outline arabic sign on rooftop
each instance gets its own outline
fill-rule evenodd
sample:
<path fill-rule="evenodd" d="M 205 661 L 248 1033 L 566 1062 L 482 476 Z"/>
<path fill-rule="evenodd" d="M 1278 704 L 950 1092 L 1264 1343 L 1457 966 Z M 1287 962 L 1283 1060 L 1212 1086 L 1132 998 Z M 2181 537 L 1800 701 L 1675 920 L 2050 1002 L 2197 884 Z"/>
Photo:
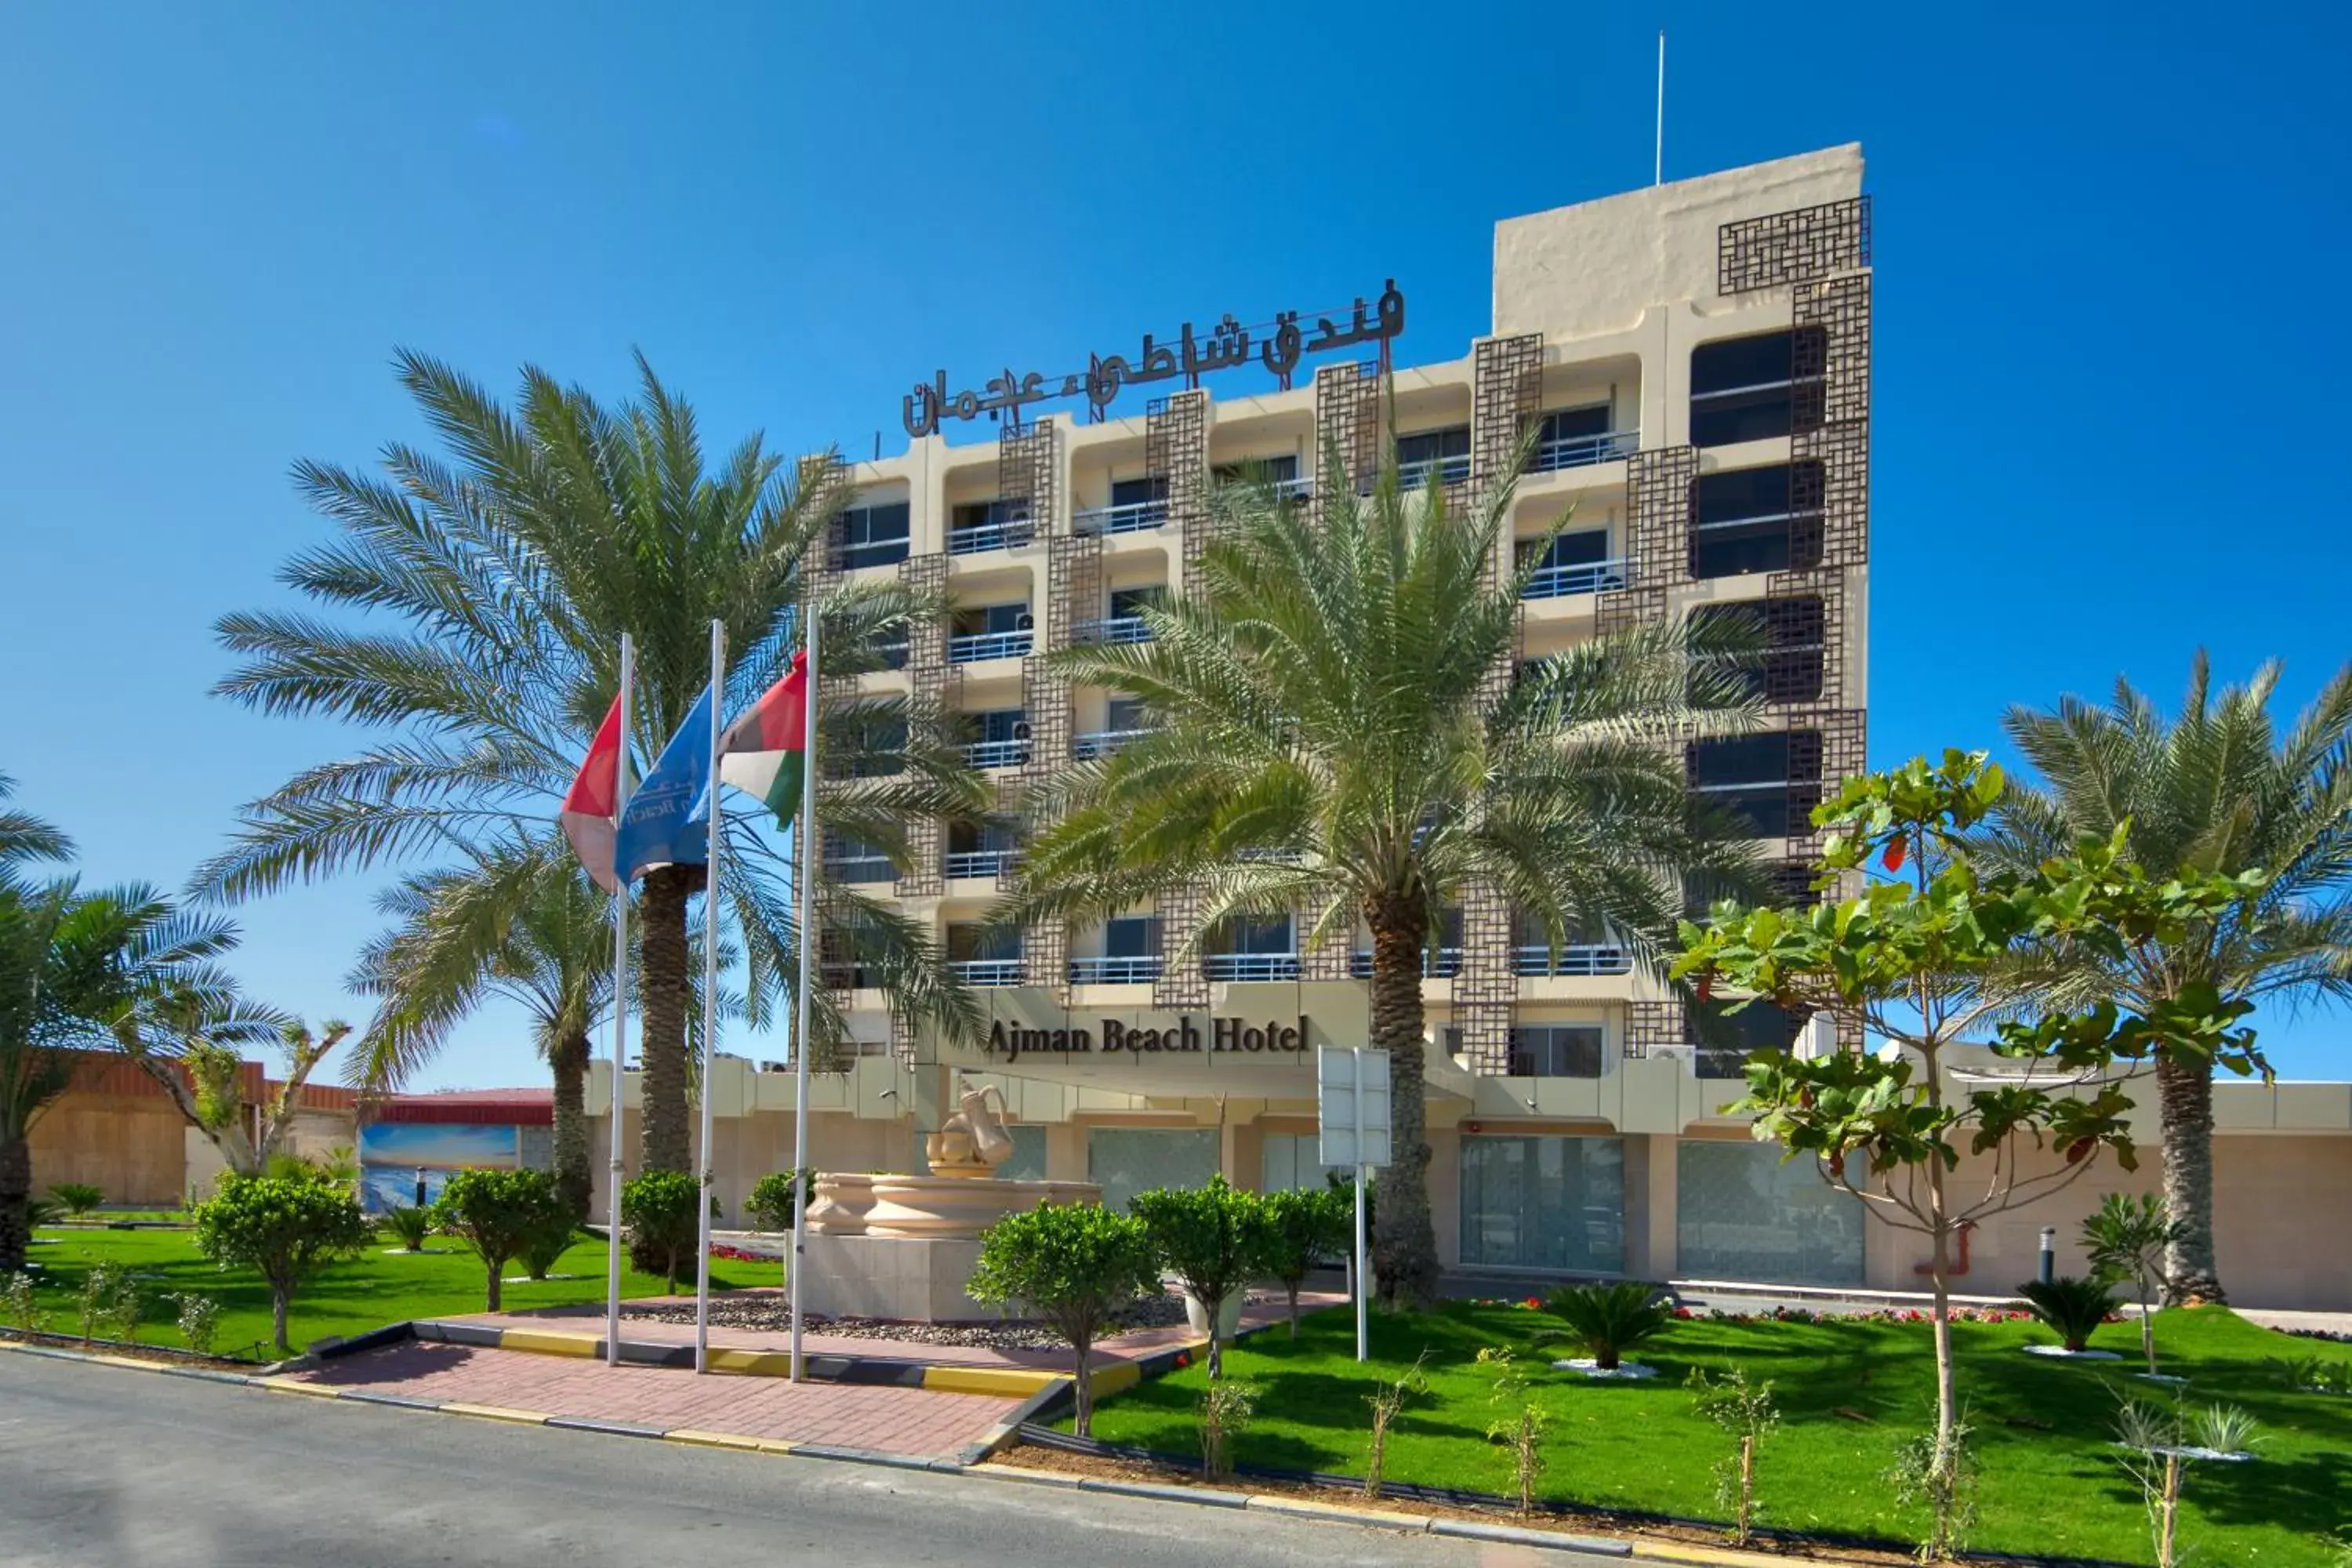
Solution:
<path fill-rule="evenodd" d="M 1226 312 L 1213 331 L 1200 335 L 1188 321 L 1171 343 L 1145 332 L 1137 356 L 1090 353 L 1087 369 L 1055 377 L 1034 372 L 1017 375 L 1009 366 L 978 391 L 950 392 L 944 368 L 927 383 L 918 383 L 903 401 L 903 422 L 909 436 L 918 438 L 938 432 L 944 420 L 971 421 L 982 414 L 1020 426 L 1030 404 L 1084 397 L 1090 420 L 1100 421 L 1123 388 L 1181 378 L 1187 388 L 1198 387 L 1201 375 L 1258 361 L 1286 391 L 1303 357 L 1374 342 L 1385 364 L 1391 342 L 1405 328 L 1405 301 L 1391 278 L 1372 307 L 1359 295 L 1347 316 L 1317 314 L 1311 329 L 1301 329 L 1301 310 L 1281 310 L 1268 322 L 1248 327 Z"/>

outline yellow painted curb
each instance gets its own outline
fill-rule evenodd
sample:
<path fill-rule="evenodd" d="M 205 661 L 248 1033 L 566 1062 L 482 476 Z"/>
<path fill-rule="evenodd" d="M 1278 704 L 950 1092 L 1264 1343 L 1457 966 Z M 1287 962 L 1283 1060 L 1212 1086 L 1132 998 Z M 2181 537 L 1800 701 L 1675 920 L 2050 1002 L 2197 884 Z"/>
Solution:
<path fill-rule="evenodd" d="M 256 1376 L 251 1382 L 273 1392 L 333 1398 L 339 1396 L 340 1391 L 331 1386 L 305 1382 L 289 1375 Z"/>
<path fill-rule="evenodd" d="M 791 1441 L 769 1439 L 761 1439 L 758 1443 L 759 1452 L 780 1455 L 789 1455 L 797 1451 L 798 1445 Z"/>
<path fill-rule="evenodd" d="M 790 1352 L 714 1349 L 708 1355 L 708 1365 L 713 1370 L 769 1376 L 788 1376 L 791 1369 Z"/>
<path fill-rule="evenodd" d="M 1394 1512 L 1370 1505 L 1331 1503 L 1273 1494 L 1252 1494 L 1246 1506 L 1254 1510 L 1321 1518 L 1418 1533 L 1429 1531 L 1431 1516 Z"/>
<path fill-rule="evenodd" d="M 92 1353 L 86 1356 L 87 1360 L 97 1363 L 143 1371 L 161 1370 L 161 1363 L 123 1356 L 103 1353 Z"/>
<path fill-rule="evenodd" d="M 1729 1548 L 1714 1548 L 1635 1540 L 1629 1541 L 1634 1559 L 1700 1565 L 1704 1568 L 1789 1568 L 1790 1557 Z M 1806 1558 L 1806 1563 L 1829 1565 L 1853 1560 L 1825 1558 Z"/>
<path fill-rule="evenodd" d="M 752 1452 L 766 1451 L 791 1452 L 791 1444 L 776 1444 L 772 1447 L 772 1440 L 763 1440 L 746 1436 L 690 1428 L 668 1430 L 665 1435 L 667 1439 L 693 1445 Z"/>
<path fill-rule="evenodd" d="M 1134 1362 L 1121 1362 L 1094 1370 L 1091 1379 L 1092 1390 L 1097 1396 L 1118 1393 L 1137 1385 L 1142 1380 L 1140 1364 Z"/>
<path fill-rule="evenodd" d="M 921 1386 L 927 1391 L 1026 1397 L 1061 1380 L 1058 1374 L 1030 1369 L 932 1365 L 924 1367 Z"/>
<path fill-rule="evenodd" d="M 590 1359 L 597 1354 L 600 1342 L 595 1337 L 523 1330 L 509 1330 L 503 1332 L 499 1349 Z"/>
<path fill-rule="evenodd" d="M 437 1408 L 444 1413 L 457 1414 L 488 1419 L 538 1426 L 544 1425 L 549 1418 L 545 1414 L 499 1406 L 455 1402 L 441 1404 Z"/>

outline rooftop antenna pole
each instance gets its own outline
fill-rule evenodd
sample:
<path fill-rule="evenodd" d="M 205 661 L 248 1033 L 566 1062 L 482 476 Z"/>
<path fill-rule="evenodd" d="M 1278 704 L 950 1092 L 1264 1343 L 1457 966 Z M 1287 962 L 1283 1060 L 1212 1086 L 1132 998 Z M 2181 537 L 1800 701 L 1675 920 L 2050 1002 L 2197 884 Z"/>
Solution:
<path fill-rule="evenodd" d="M 1664 92 L 1666 37 L 1663 27 L 1658 34 L 1655 148 L 1654 164 L 1654 184 L 1663 184 L 1664 96 Z"/>

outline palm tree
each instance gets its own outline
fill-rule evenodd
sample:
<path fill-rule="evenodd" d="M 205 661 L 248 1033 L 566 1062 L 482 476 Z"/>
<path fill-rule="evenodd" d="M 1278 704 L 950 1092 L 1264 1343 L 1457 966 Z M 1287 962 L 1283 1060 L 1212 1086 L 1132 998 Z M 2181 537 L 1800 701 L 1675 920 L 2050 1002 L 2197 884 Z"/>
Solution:
<path fill-rule="evenodd" d="M 1359 498 L 1337 461 L 1329 465 L 1319 522 L 1260 484 L 1226 487 L 1215 498 L 1220 535 L 1202 554 L 1200 592 L 1143 613 L 1153 637 L 1139 644 L 1075 647 L 1056 658 L 1070 679 L 1139 698 L 1160 726 L 1104 760 L 1078 766 L 1042 805 L 1020 891 L 1001 918 L 1100 915 L 1189 888 L 1198 889 L 1203 922 L 1301 912 L 1313 921 L 1307 944 L 1349 937 L 1360 920 L 1371 933 L 1370 1042 L 1391 1057 L 1394 1163 L 1381 1173 L 1376 1208 L 1380 1289 L 1392 1305 L 1426 1306 L 1438 1281 L 1424 1141 L 1423 956 L 1468 889 L 1493 889 L 1559 944 L 1573 932 L 1610 935 L 1657 963 L 1678 914 L 1682 874 L 1752 888 L 1741 831 L 1688 796 L 1675 739 L 1698 717 L 1736 725 L 1744 712 L 1736 680 L 1697 628 L 1666 624 L 1584 643 L 1503 679 L 1516 657 L 1524 577 L 1494 571 L 1510 526 L 1513 472 L 1468 510 L 1450 506 L 1442 489 L 1401 492 L 1392 451 L 1371 494 Z M 1171 961 L 1192 957 L 1200 934 L 1187 931 Z"/>
<path fill-rule="evenodd" d="M 414 875 L 381 897 L 378 907 L 397 924 L 368 945 L 351 981 L 353 989 L 379 998 L 378 1013 L 348 1068 L 348 1079 L 370 1096 L 394 1089 L 443 1047 L 456 1025 L 488 996 L 520 1003 L 530 1015 L 536 1042 L 553 1076 L 553 1157 L 557 1191 L 577 1219 L 586 1218 L 593 1183 L 583 1094 L 593 1030 L 611 1000 L 613 948 L 609 899 L 583 875 L 561 840 L 542 839 L 483 857 L 469 867 Z"/>
<path fill-rule="evenodd" d="M 722 621 L 733 656 L 730 710 L 776 679 L 799 645 L 810 548 L 846 497 L 838 464 L 814 464 L 803 481 L 754 435 L 709 467 L 694 414 L 640 359 L 638 395 L 613 409 L 529 366 L 513 410 L 441 363 L 404 351 L 397 374 L 453 458 L 395 443 L 384 448 L 381 478 L 320 462 L 297 465 L 296 487 L 341 536 L 289 562 L 282 580 L 321 606 L 394 621 L 393 629 L 354 627 L 305 614 L 257 612 L 225 616 L 218 632 L 242 662 L 215 689 L 265 712 L 331 717 L 384 732 L 357 755 L 316 765 L 247 807 L 233 846 L 199 870 L 198 886 L 231 900 L 352 868 L 503 854 L 544 831 L 614 694 L 621 634 L 637 644 L 633 751 L 649 759 L 677 728 L 708 681 L 708 625 Z M 827 728 L 820 745 L 863 747 L 857 775 L 820 801 L 820 822 L 903 858 L 909 821 L 976 812 L 978 787 L 937 711 L 908 704 L 904 745 L 877 726 Z M 646 875 L 635 921 L 644 983 L 645 1168 L 688 1167 L 688 899 L 702 887 L 701 868 L 672 865 Z M 755 1024 L 791 976 L 797 938 L 772 837 L 740 816 L 730 820 L 728 894 L 750 963 Z M 853 925 L 902 1012 L 964 1032 L 978 1016 L 915 924 L 831 886 L 820 902 L 828 921 Z M 890 586 L 835 589 L 823 604 L 826 674 L 880 667 L 880 649 L 938 607 Z"/>
<path fill-rule="evenodd" d="M 12 877 L 23 861 L 41 859 L 56 860 L 68 858 L 73 851 L 69 838 L 51 824 L 26 812 L 0 809 L 0 879 Z M 0 773 L 0 803 L 12 797 L 16 788 L 14 777 Z"/>
<path fill-rule="evenodd" d="M 2267 711 L 2281 666 L 2266 663 L 2248 684 L 2212 691 L 2208 657 L 2199 651 L 2179 714 L 2168 722 L 2150 699 L 2120 679 L 2106 708 L 2067 695 L 2051 710 L 2012 707 L 2003 723 L 2014 745 L 2042 776 L 2041 788 L 2012 784 L 1985 852 L 2005 868 L 2027 868 L 2089 837 L 2105 838 L 2126 822 L 2131 855 L 2154 872 L 2269 873 L 2261 891 L 2149 960 L 2115 967 L 2080 957 L 2058 974 L 2032 976 L 2032 984 L 2056 988 L 2067 1006 L 2106 996 L 2144 1016 L 2200 985 L 2289 1007 L 2352 998 L 2352 666 L 2337 673 L 2283 737 Z M 2166 1302 L 2225 1300 L 2214 1257 L 2211 1148 L 2213 1058 L 2177 1047 L 2155 1053 L 2166 1207 L 2179 1227 L 2167 1255 Z M 2220 1064 L 2242 1072 L 2269 1070 L 2252 1051 Z"/>

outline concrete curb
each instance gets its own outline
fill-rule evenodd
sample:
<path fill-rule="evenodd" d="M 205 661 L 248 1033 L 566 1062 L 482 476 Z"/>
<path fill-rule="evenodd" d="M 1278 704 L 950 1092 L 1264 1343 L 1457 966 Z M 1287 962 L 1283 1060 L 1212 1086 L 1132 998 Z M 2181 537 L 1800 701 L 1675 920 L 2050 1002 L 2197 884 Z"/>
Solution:
<path fill-rule="evenodd" d="M 1431 1534 L 1518 1546 L 1585 1552 L 1589 1554 L 1632 1557 L 1633 1549 L 1629 1542 L 1614 1539 L 1577 1536 L 1456 1519 L 1433 1518 L 1429 1529 Z"/>

